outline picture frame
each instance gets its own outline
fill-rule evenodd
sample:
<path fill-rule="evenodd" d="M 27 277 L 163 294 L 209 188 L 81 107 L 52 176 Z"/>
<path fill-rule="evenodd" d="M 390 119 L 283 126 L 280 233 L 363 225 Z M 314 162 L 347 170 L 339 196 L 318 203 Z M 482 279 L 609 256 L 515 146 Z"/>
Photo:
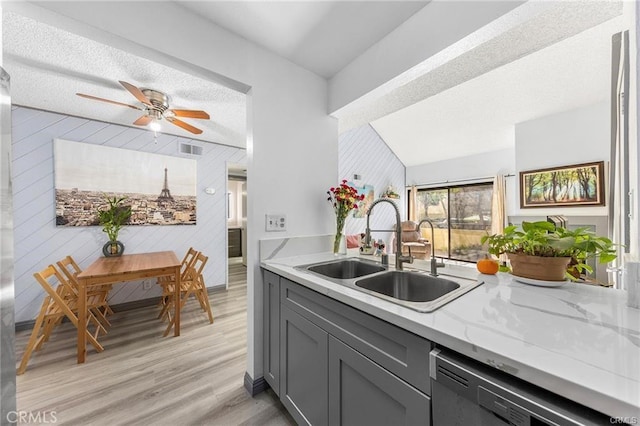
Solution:
<path fill-rule="evenodd" d="M 594 162 L 524 171 L 519 172 L 520 202 L 520 208 L 571 207 L 605 206 L 604 175 L 604 161 Z"/>
<path fill-rule="evenodd" d="M 356 185 L 352 182 L 348 182 L 348 185 L 353 186 L 358 191 L 358 195 L 364 195 L 364 199 L 358 202 L 358 208 L 353 210 L 353 218 L 365 218 L 368 210 L 374 200 L 374 186 L 369 184 L 363 184 L 360 186 Z"/>
<path fill-rule="evenodd" d="M 57 227 L 99 226 L 98 210 L 104 208 L 107 197 L 126 198 L 126 205 L 131 207 L 132 214 L 126 225 L 197 225 L 197 161 L 192 159 L 60 139 L 54 139 L 54 148 L 55 223 Z"/>

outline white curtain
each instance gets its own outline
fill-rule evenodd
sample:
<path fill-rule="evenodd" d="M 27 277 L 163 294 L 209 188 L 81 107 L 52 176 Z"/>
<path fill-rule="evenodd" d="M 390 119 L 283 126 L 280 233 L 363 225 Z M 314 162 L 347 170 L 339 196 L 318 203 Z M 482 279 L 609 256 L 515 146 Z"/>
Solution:
<path fill-rule="evenodd" d="M 491 225 L 491 234 L 501 234 L 506 226 L 506 204 L 505 200 L 506 194 L 506 188 L 505 175 L 499 174 L 494 177 L 492 198 L 491 217 L 492 218 Z M 507 262 L 507 256 L 503 253 L 499 258 L 499 262 Z"/>
<path fill-rule="evenodd" d="M 418 221 L 417 206 L 417 189 L 415 185 L 414 185 L 410 187 L 409 196 L 409 220 L 417 222 Z"/>
<path fill-rule="evenodd" d="M 491 224 L 491 234 L 501 234 L 506 224 L 506 215 L 505 196 L 506 192 L 505 185 L 505 176 L 501 174 L 494 176 L 491 214 L 492 219 Z"/>

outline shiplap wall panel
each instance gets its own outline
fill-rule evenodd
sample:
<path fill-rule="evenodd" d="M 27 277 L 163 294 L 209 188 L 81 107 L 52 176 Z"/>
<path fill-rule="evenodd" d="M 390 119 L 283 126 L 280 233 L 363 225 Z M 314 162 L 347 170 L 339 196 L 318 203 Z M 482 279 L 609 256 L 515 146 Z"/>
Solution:
<path fill-rule="evenodd" d="M 405 212 L 406 197 L 404 193 L 405 183 L 405 167 L 370 125 L 367 125 L 345 132 L 339 136 L 339 178 L 353 181 L 354 174 L 358 174 L 362 177 L 358 184 L 373 184 L 376 200 L 389 185 L 393 185 L 402 198 L 394 201 L 399 208 L 402 220 L 406 217 Z M 394 209 L 390 206 L 383 204 L 376 207 L 371 217 L 371 229 L 391 229 L 396 222 Z M 345 234 L 357 234 L 365 231 L 366 225 L 366 218 L 354 218 L 351 213 L 345 224 Z M 391 233 L 373 233 L 376 239 L 383 239 L 388 244 L 391 240 Z"/>
<path fill-rule="evenodd" d="M 223 286 L 225 282 L 227 264 L 226 225 L 226 163 L 246 163 L 246 150 L 169 135 L 158 134 L 156 139 L 151 131 L 111 124 L 22 107 L 14 107 L 12 111 L 14 204 L 16 321 L 32 320 L 39 309 L 44 293 L 31 274 L 71 254 L 83 268 L 100 256 L 102 246 L 107 240 L 100 227 L 55 227 L 55 202 L 53 142 L 56 138 L 167 155 L 197 159 L 197 226 L 130 226 L 123 229 L 118 237 L 126 244 L 126 254 L 166 250 L 174 250 L 180 259 L 191 245 L 210 257 L 204 272 L 207 286 Z M 150 290 L 144 290 L 140 282 L 115 285 L 109 300 L 114 304 L 147 298 L 159 295 L 159 288 L 153 284 Z M 197 157 L 178 153 L 179 142 L 194 144 L 203 148 L 203 156 Z M 213 187 L 217 192 L 213 195 L 204 194 L 204 187 Z M 162 187 L 162 182 L 158 183 L 158 195 Z M 169 187 L 171 190 L 171 178 L 169 174 Z"/>

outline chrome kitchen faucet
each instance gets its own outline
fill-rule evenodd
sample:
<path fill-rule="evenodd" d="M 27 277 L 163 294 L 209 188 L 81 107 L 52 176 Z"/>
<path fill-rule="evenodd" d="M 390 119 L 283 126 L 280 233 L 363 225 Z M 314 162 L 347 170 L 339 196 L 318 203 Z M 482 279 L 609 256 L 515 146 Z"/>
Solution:
<path fill-rule="evenodd" d="M 369 226 L 370 215 L 374 207 L 381 202 L 386 202 L 392 205 L 395 211 L 396 219 L 396 230 L 372 230 L 375 232 L 396 232 L 396 243 L 395 266 L 396 270 L 403 270 L 403 263 L 413 263 L 413 256 L 402 256 L 401 235 L 401 223 L 399 210 L 396 204 L 391 200 L 382 198 L 374 201 L 371 205 L 367 212 L 367 219 L 365 239 L 365 245 L 370 247 L 371 234 L 370 236 L 371 230 Z"/>

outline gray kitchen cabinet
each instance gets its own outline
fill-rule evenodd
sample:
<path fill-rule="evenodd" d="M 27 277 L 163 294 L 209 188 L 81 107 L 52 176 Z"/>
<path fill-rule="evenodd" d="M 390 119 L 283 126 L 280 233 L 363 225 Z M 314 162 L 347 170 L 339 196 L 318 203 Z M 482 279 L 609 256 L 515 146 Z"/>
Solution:
<path fill-rule="evenodd" d="M 434 347 L 430 341 L 268 271 L 264 270 L 264 377 L 298 424 L 328 425 L 413 424 L 430 425 L 430 403 L 429 352 Z"/>
<path fill-rule="evenodd" d="M 410 332 L 358 310 L 282 277 L 280 281 L 281 304 L 296 312 L 368 358 L 426 394 L 430 395 L 429 353 L 433 347 L 431 342 Z"/>
<path fill-rule="evenodd" d="M 388 371 L 334 337 L 329 337 L 329 424 L 346 426 L 355 425 L 381 426 L 392 425 L 430 425 L 430 401 L 429 397 Z"/>
<path fill-rule="evenodd" d="M 242 256 L 242 228 L 228 228 L 228 257 L 238 257 Z"/>
<path fill-rule="evenodd" d="M 281 393 L 280 398 L 283 404 L 299 425 L 307 424 L 312 425 L 328 425 L 328 383 L 327 379 L 328 359 L 328 333 L 301 316 L 282 305 L 281 310 Z"/>
<path fill-rule="evenodd" d="M 264 375 L 265 380 L 277 395 L 279 395 L 280 385 L 280 276 L 263 269 L 264 294 L 263 299 L 263 325 L 264 347 L 263 361 Z"/>

